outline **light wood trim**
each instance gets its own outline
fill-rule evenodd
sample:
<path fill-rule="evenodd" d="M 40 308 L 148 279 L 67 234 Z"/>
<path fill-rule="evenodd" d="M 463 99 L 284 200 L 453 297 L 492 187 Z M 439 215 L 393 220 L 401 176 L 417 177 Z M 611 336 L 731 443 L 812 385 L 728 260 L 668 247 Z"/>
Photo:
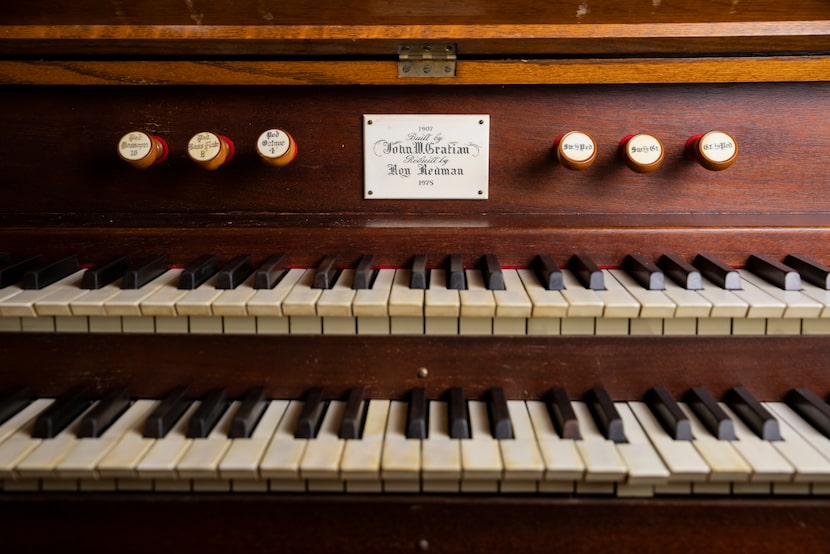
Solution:
<path fill-rule="evenodd" d="M 741 58 L 570 60 L 459 60 L 457 78 L 435 79 L 399 78 L 395 61 L 134 61 L 0 61 L 0 84 L 49 85 L 159 84 L 178 85 L 303 85 L 342 84 L 412 85 L 535 84 L 589 84 L 793 82 L 830 81 L 830 57 L 801 57 Z"/>

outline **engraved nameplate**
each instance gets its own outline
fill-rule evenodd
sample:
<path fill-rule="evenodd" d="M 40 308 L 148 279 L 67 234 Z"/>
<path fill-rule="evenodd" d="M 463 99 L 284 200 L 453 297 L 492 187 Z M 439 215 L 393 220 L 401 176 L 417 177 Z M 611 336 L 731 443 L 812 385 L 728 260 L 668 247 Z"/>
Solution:
<path fill-rule="evenodd" d="M 489 115 L 371 115 L 364 115 L 364 199 L 487 199 L 489 184 Z"/>

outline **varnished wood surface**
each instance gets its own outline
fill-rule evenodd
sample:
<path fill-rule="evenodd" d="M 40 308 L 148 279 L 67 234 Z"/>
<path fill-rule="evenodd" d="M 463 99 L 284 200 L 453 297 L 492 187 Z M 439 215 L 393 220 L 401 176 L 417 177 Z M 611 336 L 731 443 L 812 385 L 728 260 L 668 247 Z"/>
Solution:
<path fill-rule="evenodd" d="M 0 61 L 0 84 L 41 85 L 277 85 L 340 85 L 373 84 L 413 86 L 422 85 L 542 84 L 725 83 L 754 82 L 805 82 L 830 80 L 830 58 L 819 56 L 784 56 L 764 58 L 687 58 L 653 59 L 638 58 L 593 60 L 461 60 L 456 77 L 441 79 L 406 79 L 398 77 L 398 64 L 392 59 L 381 61 L 325 61 L 119 61 L 31 60 Z"/>
<path fill-rule="evenodd" d="M 159 225 L 171 214 L 233 214 L 231 220 L 251 214 L 327 214 L 377 216 L 384 214 L 440 214 L 458 217 L 485 214 L 512 214 L 518 226 L 523 214 L 830 214 L 830 197 L 826 193 L 830 139 L 819 124 L 830 110 L 830 88 L 824 83 L 599 86 L 427 87 L 105 87 L 5 87 L 0 102 L 0 126 L 7 131 L 2 166 L 4 183 L 15 193 L 4 196 L 0 212 L 52 214 L 159 214 Z M 490 199 L 479 201 L 395 201 L 363 199 L 363 113 L 443 113 L 490 114 Z M 715 128 L 731 133 L 740 145 L 739 160 L 725 172 L 709 172 L 684 156 L 686 138 Z M 127 166 L 117 157 L 115 146 L 123 134 L 138 127 L 159 135 L 170 144 L 170 155 L 164 163 L 144 171 Z M 616 154 L 620 139 L 633 132 L 649 132 L 664 141 L 667 159 L 657 171 L 639 175 L 628 169 Z M 201 130 L 213 130 L 235 141 L 236 157 L 218 171 L 205 172 L 185 156 L 189 137 Z M 590 133 L 598 143 L 597 161 L 585 171 L 571 171 L 557 165 L 550 152 L 555 137 L 574 128 Z M 285 168 L 270 168 L 259 161 L 253 144 L 263 129 L 282 127 L 297 140 L 299 157 Z"/>
<path fill-rule="evenodd" d="M 163 550 L 211 553 L 239 552 L 254 553 L 281 550 L 301 552 L 529 552 L 701 552 L 732 554 L 739 552 L 825 551 L 830 535 L 826 522 L 830 512 L 828 501 L 802 498 L 711 499 L 683 497 L 640 500 L 503 497 L 483 496 L 454 497 L 386 495 L 368 496 L 319 495 L 308 497 L 289 495 L 172 495 L 124 494 L 115 496 L 82 494 L 54 495 L 0 495 L 0 528 L 7 548 L 24 548 L 29 552 L 46 552 L 62 547 L 70 536 L 73 547 L 90 553 L 119 551 L 125 553 Z M 34 522 L 44 531 L 31 532 Z"/>
<path fill-rule="evenodd" d="M 574 398 L 580 398 L 592 387 L 604 385 L 615 400 L 640 400 L 651 387 L 664 385 L 678 398 L 693 386 L 705 386 L 718 398 L 733 386 L 744 386 L 761 400 L 781 400 L 790 388 L 805 386 L 824 398 L 830 391 L 827 369 L 830 338 L 824 337 L 457 337 L 396 336 L 392 337 L 227 336 L 14 334 L 0 334 L 0 357 L 3 361 L 0 390 L 27 383 L 38 396 L 59 395 L 77 384 L 87 384 L 96 396 L 125 385 L 135 397 L 160 397 L 177 385 L 188 385 L 197 397 L 213 387 L 227 387 L 230 397 L 240 397 L 249 387 L 264 386 L 270 398 L 301 398 L 312 386 L 324 386 L 328 398 L 343 397 L 350 387 L 365 386 L 369 398 L 404 398 L 413 387 L 426 387 L 429 397 L 437 398 L 453 386 L 463 386 L 468 398 L 480 398 L 491 388 L 502 387 L 510 399 L 541 399 L 551 388 L 564 386 Z M 420 369 L 428 369 L 428 378 L 419 377 Z"/>

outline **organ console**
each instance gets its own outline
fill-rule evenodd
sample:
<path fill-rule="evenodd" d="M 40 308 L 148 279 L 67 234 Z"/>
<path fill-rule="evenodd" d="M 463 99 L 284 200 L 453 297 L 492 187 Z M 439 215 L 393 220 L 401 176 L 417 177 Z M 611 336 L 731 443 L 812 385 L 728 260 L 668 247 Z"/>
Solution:
<path fill-rule="evenodd" d="M 830 538 L 830 381 L 827 370 L 830 342 L 828 146 L 830 20 L 826 2 L 704 2 L 692 7 L 662 2 L 329 2 L 249 0 L 179 3 L 78 1 L 48 6 L 22 2 L 4 6 L 0 18 L 0 124 L 4 128 L 0 236 L 0 540 L 7 550 L 39 551 L 70 543 L 79 550 L 332 551 L 739 551 L 824 550 Z"/>

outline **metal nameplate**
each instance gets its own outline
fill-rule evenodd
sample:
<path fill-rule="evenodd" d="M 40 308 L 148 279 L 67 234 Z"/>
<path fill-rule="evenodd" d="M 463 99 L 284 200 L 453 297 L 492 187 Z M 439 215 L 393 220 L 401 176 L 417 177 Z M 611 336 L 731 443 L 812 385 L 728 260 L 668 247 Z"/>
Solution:
<path fill-rule="evenodd" d="M 364 114 L 364 199 L 487 199 L 489 190 L 489 115 L 420 115 Z"/>

